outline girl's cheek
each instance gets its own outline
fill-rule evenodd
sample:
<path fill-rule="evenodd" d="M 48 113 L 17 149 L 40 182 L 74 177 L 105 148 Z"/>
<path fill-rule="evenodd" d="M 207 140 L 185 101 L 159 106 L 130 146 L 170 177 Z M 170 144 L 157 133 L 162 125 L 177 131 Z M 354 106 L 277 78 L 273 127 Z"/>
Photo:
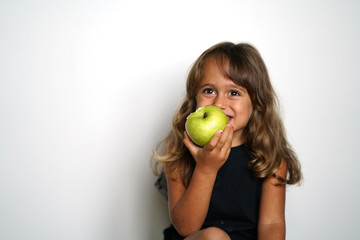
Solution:
<path fill-rule="evenodd" d="M 212 101 L 208 99 L 199 99 L 197 102 L 197 106 L 199 107 L 209 105 L 213 105 L 213 101 Z"/>

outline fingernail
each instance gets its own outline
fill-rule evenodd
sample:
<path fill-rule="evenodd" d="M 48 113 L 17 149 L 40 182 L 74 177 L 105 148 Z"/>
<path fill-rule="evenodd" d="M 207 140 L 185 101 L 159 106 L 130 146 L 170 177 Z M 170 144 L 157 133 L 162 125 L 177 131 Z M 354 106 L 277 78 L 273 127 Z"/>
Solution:
<path fill-rule="evenodd" d="M 223 132 L 223 130 L 220 130 L 219 133 L 222 134 Z"/>

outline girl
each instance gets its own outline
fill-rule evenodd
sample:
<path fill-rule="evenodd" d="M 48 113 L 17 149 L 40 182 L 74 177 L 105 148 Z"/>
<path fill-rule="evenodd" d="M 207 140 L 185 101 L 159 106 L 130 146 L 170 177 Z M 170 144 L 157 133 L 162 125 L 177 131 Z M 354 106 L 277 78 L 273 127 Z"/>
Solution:
<path fill-rule="evenodd" d="M 272 87 L 266 67 L 258 51 L 250 44 L 236 44 L 225 42 L 209 48 L 195 61 L 189 73 L 187 81 L 187 96 L 173 119 L 173 127 L 167 138 L 163 140 L 164 154 L 158 155 L 154 150 L 154 157 L 157 161 L 155 168 L 161 163 L 167 180 L 169 213 L 172 225 L 164 231 L 165 240 L 182 239 L 190 240 L 211 239 L 221 240 L 260 239 L 285 239 L 285 221 L 284 217 L 285 201 L 285 185 L 300 183 L 302 176 L 298 160 L 286 139 L 284 128 L 278 112 L 276 95 Z M 224 131 L 218 131 L 206 146 L 200 147 L 194 144 L 185 132 L 186 117 L 200 107 L 207 105 L 215 105 L 222 109 L 229 118 L 229 123 Z"/>

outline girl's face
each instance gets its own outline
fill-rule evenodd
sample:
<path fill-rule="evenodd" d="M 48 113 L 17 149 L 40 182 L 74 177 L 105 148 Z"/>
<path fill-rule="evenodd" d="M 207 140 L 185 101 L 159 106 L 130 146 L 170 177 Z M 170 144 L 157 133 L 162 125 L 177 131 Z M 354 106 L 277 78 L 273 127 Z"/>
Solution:
<path fill-rule="evenodd" d="M 205 63 L 203 71 L 203 77 L 200 82 L 200 86 L 196 96 L 197 108 L 207 105 L 214 105 L 222 109 L 229 119 L 230 124 L 234 127 L 234 133 L 232 142 L 232 146 L 237 146 L 243 143 L 245 139 L 243 137 L 243 131 L 249 120 L 253 109 L 250 98 L 246 89 L 236 84 L 231 80 L 225 77 L 223 73 L 219 68 L 215 59 L 210 57 Z"/>

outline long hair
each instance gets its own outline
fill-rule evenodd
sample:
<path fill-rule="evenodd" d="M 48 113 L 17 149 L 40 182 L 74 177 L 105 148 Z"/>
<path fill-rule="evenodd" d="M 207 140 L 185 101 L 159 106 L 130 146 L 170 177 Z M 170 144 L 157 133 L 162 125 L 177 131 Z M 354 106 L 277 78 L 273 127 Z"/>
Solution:
<path fill-rule="evenodd" d="M 271 176 L 277 177 L 276 172 L 279 168 L 282 160 L 286 160 L 288 173 L 287 179 L 278 179 L 284 184 L 295 184 L 300 182 L 302 178 L 299 162 L 296 155 L 287 140 L 284 127 L 278 111 L 279 108 L 276 94 L 271 84 L 267 69 L 265 64 L 257 49 L 250 45 L 245 43 L 236 44 L 229 42 L 224 42 L 215 45 L 202 53 L 192 66 L 189 72 L 186 85 L 186 96 L 181 106 L 175 114 L 173 118 L 172 129 L 167 137 L 159 144 L 163 146 L 163 155 L 156 154 L 157 147 L 153 152 L 153 157 L 157 160 L 154 169 L 158 169 L 158 164 L 163 165 L 163 170 L 169 177 L 175 170 L 179 173 L 185 186 L 189 185 L 195 166 L 195 162 L 190 153 L 183 142 L 186 117 L 196 110 L 196 95 L 199 89 L 199 85 L 203 75 L 203 67 L 205 63 L 210 57 L 215 58 L 219 67 L 225 76 L 231 80 L 236 84 L 245 88 L 249 94 L 253 108 L 252 114 L 244 130 L 245 144 L 252 159 L 249 163 L 249 167 L 255 177 L 260 178 Z"/>

